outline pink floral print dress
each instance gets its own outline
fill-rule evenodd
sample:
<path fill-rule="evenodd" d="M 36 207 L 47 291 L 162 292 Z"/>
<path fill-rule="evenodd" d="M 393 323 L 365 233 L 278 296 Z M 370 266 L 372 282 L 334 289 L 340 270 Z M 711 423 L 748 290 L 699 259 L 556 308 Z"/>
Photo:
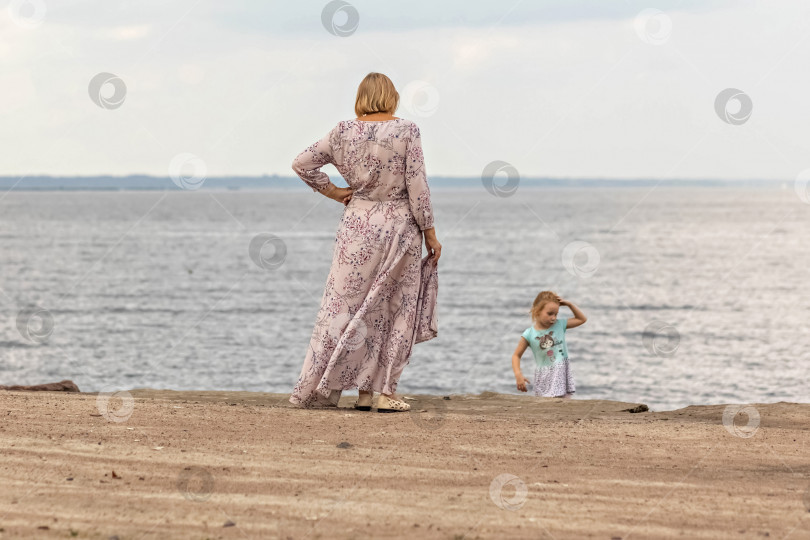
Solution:
<path fill-rule="evenodd" d="M 340 220 L 335 240 L 332 263 L 302 370 L 288 401 L 301 407 L 335 407 L 343 389 L 356 388 L 389 394 L 394 393 L 403 370 L 409 361 L 413 345 L 437 337 L 437 317 L 438 269 L 428 256 L 422 259 L 422 231 L 433 227 L 433 212 L 422 152 L 419 128 L 411 121 L 399 118 L 385 121 L 348 120 L 339 122 L 328 134 L 299 154 L 291 164 L 297 175 L 316 192 L 329 186 L 329 176 L 318 169 L 327 163 L 332 163 L 353 190 L 353 195 Z"/>

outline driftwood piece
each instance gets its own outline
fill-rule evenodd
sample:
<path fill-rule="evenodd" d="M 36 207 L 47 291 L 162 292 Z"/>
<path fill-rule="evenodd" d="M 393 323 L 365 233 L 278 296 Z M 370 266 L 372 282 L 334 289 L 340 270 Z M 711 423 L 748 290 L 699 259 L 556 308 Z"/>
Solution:
<path fill-rule="evenodd" d="M 76 392 L 80 392 L 80 391 L 76 384 L 69 380 L 63 380 L 58 382 L 27 386 L 18 385 L 8 386 L 0 385 L 0 390 L 27 391 L 53 391 Z"/>

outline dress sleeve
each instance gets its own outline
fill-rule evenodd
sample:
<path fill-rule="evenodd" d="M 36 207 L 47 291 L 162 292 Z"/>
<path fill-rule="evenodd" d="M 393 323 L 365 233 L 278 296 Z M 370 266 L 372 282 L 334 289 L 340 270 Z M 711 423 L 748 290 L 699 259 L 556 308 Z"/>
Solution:
<path fill-rule="evenodd" d="M 558 318 L 558 321 L 561 321 L 561 325 L 563 334 L 565 334 L 567 329 L 567 326 L 568 318 Z"/>
<path fill-rule="evenodd" d="M 531 344 L 531 328 L 527 328 L 523 333 L 522 336 L 525 340 Z"/>
<path fill-rule="evenodd" d="M 421 230 L 428 229 L 434 227 L 432 205 L 426 175 L 419 128 L 414 125 L 411 136 L 406 145 L 405 168 L 405 180 L 409 198 L 410 208 Z"/>
<path fill-rule="evenodd" d="M 331 185 L 328 175 L 319 169 L 327 163 L 335 164 L 333 143 L 336 143 L 340 133 L 339 125 L 334 128 L 321 139 L 308 147 L 303 151 L 293 160 L 292 168 L 297 175 L 309 186 L 315 191 L 322 191 Z"/>

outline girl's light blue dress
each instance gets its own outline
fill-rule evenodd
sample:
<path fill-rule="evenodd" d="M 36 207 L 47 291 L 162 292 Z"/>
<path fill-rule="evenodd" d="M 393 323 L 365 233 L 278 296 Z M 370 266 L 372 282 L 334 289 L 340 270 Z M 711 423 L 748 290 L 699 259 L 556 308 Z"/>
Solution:
<path fill-rule="evenodd" d="M 575 385 L 570 365 L 565 337 L 567 318 L 558 318 L 552 326 L 547 329 L 538 330 L 532 326 L 528 328 L 523 332 L 522 336 L 529 344 L 536 362 L 536 367 L 534 379 L 534 395 L 545 397 L 561 397 L 568 393 L 575 393 Z"/>

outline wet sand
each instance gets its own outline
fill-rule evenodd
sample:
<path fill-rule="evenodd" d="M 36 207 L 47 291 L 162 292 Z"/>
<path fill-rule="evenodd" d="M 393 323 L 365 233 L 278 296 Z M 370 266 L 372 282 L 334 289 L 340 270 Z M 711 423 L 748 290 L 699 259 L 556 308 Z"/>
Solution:
<path fill-rule="evenodd" d="M 337 410 L 302 410 L 289 406 L 286 395 L 242 392 L 205 392 L 138 389 L 110 398 L 90 393 L 0 391 L 0 486 L 0 538 L 196 539 L 241 538 L 389 538 L 549 538 L 713 538 L 810 538 L 810 404 L 753 404 L 750 417 L 730 409 L 724 424 L 725 405 L 692 406 L 674 411 L 630 413 L 637 403 L 494 394 L 411 397 L 411 413 L 360 412 L 350 408 L 355 398 L 344 395 Z"/>

